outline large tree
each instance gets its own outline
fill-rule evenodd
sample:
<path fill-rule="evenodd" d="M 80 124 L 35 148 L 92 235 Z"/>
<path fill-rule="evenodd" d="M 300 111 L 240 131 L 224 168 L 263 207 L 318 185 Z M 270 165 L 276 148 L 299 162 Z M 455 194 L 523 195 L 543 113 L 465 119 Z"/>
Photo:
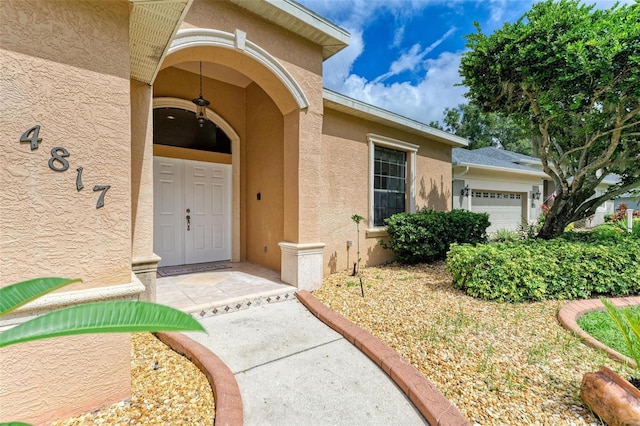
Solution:
<path fill-rule="evenodd" d="M 460 69 L 464 84 L 470 89 L 466 96 L 484 112 L 494 112 L 508 115 L 536 133 L 534 150 L 539 154 L 544 170 L 555 183 L 555 199 L 538 237 L 549 239 L 559 235 L 569 223 L 593 215 L 601 203 L 640 186 L 640 3 L 629 5 L 616 5 L 607 10 L 599 10 L 572 0 L 548 1 L 538 3 L 514 24 L 508 23 L 490 35 L 484 35 L 476 22 L 477 33 L 467 35 L 467 51 L 463 56 Z M 596 188 L 606 176 L 613 173 L 620 175 L 619 183 L 611 186 L 604 194 L 596 196 Z"/>
<path fill-rule="evenodd" d="M 443 125 L 436 121 L 429 125 L 465 138 L 469 140 L 469 149 L 475 149 L 493 146 L 528 155 L 533 155 L 532 145 L 529 133 L 510 118 L 494 113 L 484 113 L 476 106 L 472 104 L 460 104 L 455 108 L 444 108 Z"/>

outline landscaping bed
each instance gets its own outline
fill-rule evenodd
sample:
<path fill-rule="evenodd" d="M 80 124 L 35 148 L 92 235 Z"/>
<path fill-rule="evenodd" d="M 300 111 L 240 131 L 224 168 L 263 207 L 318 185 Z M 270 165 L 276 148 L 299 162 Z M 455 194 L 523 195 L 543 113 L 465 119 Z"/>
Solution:
<path fill-rule="evenodd" d="M 95 412 L 51 424 L 58 426 L 84 425 L 88 424 L 127 425 L 131 424 L 142 425 L 180 424 L 185 425 L 213 425 L 215 410 L 212 390 L 206 377 L 196 366 L 184 357 L 176 353 L 149 333 L 134 333 L 132 337 L 132 359 L 131 363 L 132 385 L 132 400 L 111 405 Z"/>
<path fill-rule="evenodd" d="M 334 310 L 374 334 L 415 365 L 471 422 L 483 425 L 502 424 L 562 425 L 599 424 L 597 420 L 581 401 L 578 395 L 583 374 L 604 365 L 626 376 L 630 374 L 622 365 L 608 358 L 605 353 L 588 347 L 558 323 L 556 314 L 564 302 L 555 300 L 511 304 L 477 300 L 452 287 L 451 277 L 446 271 L 444 262 L 430 265 L 370 267 L 363 270 L 365 298 L 361 298 L 359 286 L 347 285 L 356 280 L 345 271 L 324 278 L 324 286 L 313 294 Z"/>

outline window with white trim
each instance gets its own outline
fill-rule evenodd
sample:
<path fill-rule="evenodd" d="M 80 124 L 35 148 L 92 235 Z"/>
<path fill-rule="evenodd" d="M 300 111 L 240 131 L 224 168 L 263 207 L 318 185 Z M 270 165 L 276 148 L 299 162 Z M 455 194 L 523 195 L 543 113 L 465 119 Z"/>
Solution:
<path fill-rule="evenodd" d="M 377 135 L 368 134 L 370 156 L 369 227 L 381 227 L 385 226 L 384 220 L 394 214 L 404 212 L 415 212 L 415 155 L 419 146 Z"/>

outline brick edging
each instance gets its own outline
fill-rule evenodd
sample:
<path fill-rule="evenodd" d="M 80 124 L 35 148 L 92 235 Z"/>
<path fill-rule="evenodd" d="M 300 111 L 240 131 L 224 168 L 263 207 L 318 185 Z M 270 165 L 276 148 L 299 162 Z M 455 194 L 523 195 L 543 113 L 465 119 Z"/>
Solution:
<path fill-rule="evenodd" d="M 215 402 L 215 426 L 241 426 L 243 422 L 243 410 L 241 394 L 235 377 L 227 365 L 209 349 L 181 333 L 173 332 L 160 332 L 155 334 L 157 338 L 166 344 L 174 351 L 184 356 L 205 374 L 214 394 Z"/>
<path fill-rule="evenodd" d="M 598 310 L 603 310 L 604 306 L 599 299 L 590 299 L 588 300 L 580 300 L 567 303 L 558 311 L 558 320 L 567 330 L 571 331 L 580 338 L 585 344 L 594 348 L 606 351 L 611 358 L 617 361 L 628 364 L 633 367 L 637 367 L 634 360 L 610 348 L 594 338 L 578 326 L 577 321 L 581 316 L 591 311 Z M 629 296 L 631 297 L 615 298 L 608 299 L 617 307 L 623 307 L 633 305 L 640 305 L 640 297 L 636 296 Z"/>
<path fill-rule="evenodd" d="M 344 337 L 372 360 L 397 384 L 418 410 L 432 426 L 441 425 L 454 426 L 471 424 L 452 403 L 445 398 L 440 392 L 420 371 L 387 345 L 374 336 L 324 305 L 308 291 L 301 290 L 297 292 L 297 297 L 308 310 L 326 324 Z"/>

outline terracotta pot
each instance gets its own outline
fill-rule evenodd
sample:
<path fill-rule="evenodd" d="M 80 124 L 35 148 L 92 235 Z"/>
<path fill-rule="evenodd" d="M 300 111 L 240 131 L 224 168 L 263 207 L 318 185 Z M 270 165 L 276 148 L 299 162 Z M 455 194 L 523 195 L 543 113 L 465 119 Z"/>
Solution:
<path fill-rule="evenodd" d="M 597 415 L 610 426 L 627 425 L 635 425 L 640 426 L 640 391 L 625 379 L 606 367 L 601 367 L 598 372 L 584 374 L 581 385 L 580 396 L 582 399 L 591 409 Z"/>

